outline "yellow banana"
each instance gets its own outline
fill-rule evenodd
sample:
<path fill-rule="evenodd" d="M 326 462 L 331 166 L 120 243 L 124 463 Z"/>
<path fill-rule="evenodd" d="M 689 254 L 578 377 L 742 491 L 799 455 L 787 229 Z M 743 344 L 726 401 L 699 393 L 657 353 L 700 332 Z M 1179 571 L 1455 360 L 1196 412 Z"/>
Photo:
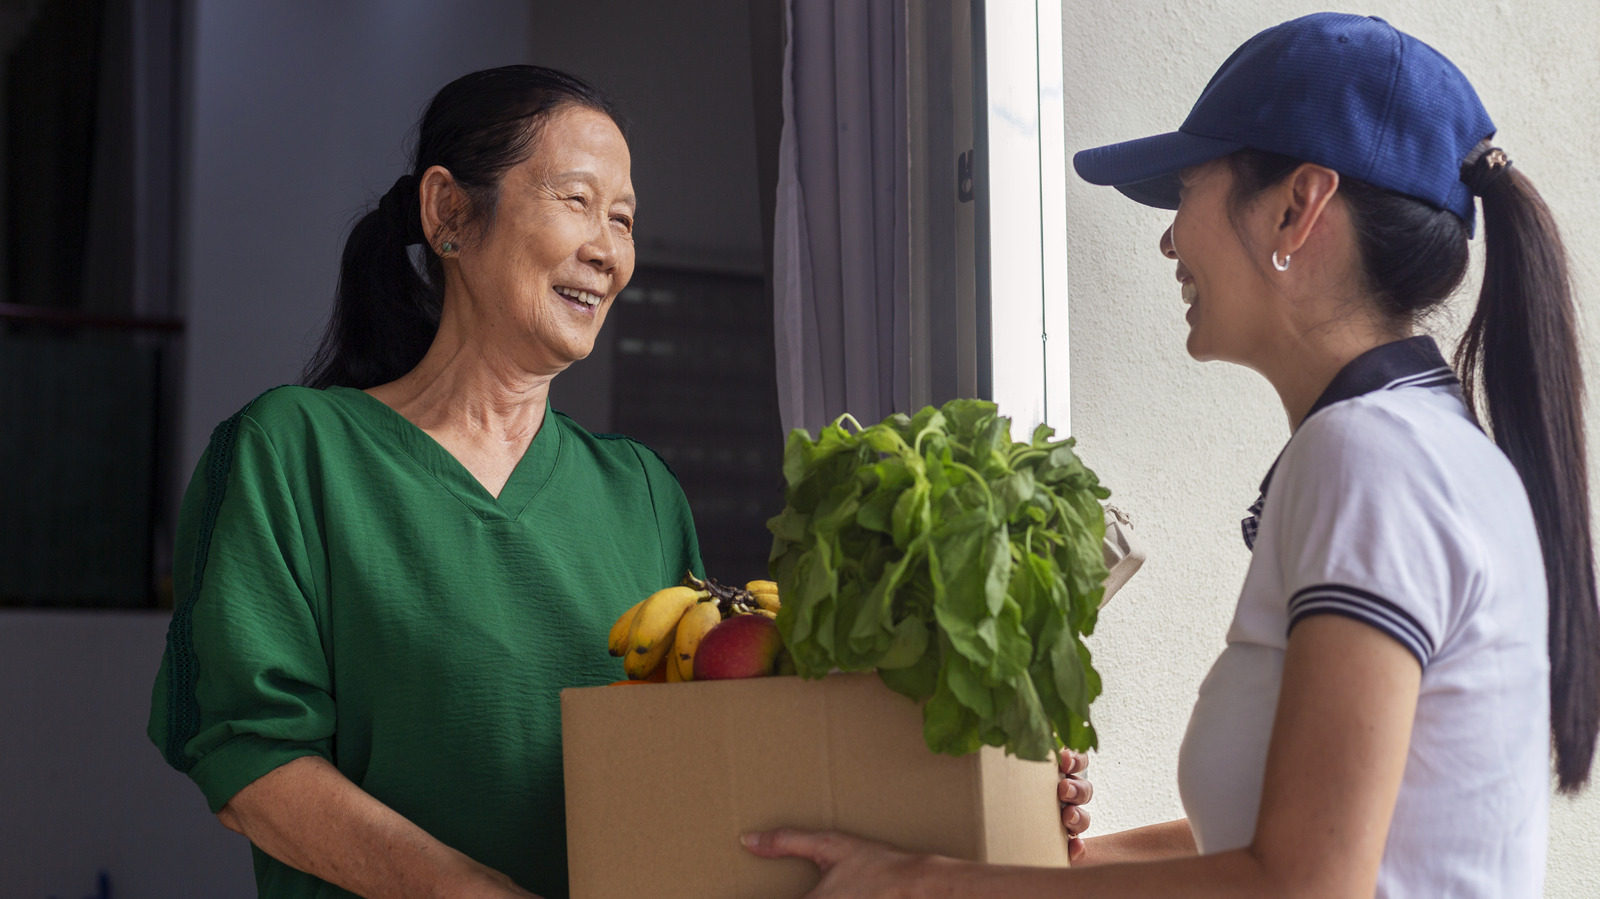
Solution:
<path fill-rule="evenodd" d="M 655 668 L 672 645 L 679 619 L 691 607 L 708 594 L 687 587 L 677 586 L 658 591 L 643 601 L 630 626 L 624 669 L 630 677 L 642 678 Z"/>
<path fill-rule="evenodd" d="M 668 665 L 665 656 L 660 664 L 659 664 L 644 678 L 639 682 L 646 683 L 661 683 L 666 681 Z"/>
<path fill-rule="evenodd" d="M 685 681 L 693 680 L 693 660 L 703 635 L 722 621 L 721 614 L 716 601 L 700 602 L 685 613 L 680 621 L 674 642 L 673 659 L 678 666 Z"/>
<path fill-rule="evenodd" d="M 753 613 L 771 619 L 775 619 L 777 614 L 775 610 L 770 610 L 766 608 L 759 608 Z"/>
<path fill-rule="evenodd" d="M 769 580 L 759 580 L 749 582 L 746 587 L 762 610 L 775 613 L 781 606 L 777 584 Z"/>
<path fill-rule="evenodd" d="M 609 635 L 609 651 L 612 656 L 622 657 L 627 651 L 629 634 L 634 617 L 645 602 L 640 601 L 623 613 L 611 627 Z"/>
<path fill-rule="evenodd" d="M 670 652 L 663 657 L 662 665 L 666 670 L 666 683 L 681 683 L 689 678 L 684 677 L 681 669 L 674 654 Z"/>

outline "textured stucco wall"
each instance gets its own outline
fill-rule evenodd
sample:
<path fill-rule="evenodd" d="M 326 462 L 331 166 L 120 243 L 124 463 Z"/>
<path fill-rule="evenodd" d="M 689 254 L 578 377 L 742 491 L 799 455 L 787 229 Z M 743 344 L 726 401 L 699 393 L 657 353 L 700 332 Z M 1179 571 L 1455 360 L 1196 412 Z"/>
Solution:
<path fill-rule="evenodd" d="M 1198 685 L 1220 649 L 1247 560 L 1237 524 L 1287 435 L 1287 424 L 1276 396 L 1263 379 L 1234 365 L 1195 363 L 1184 352 L 1185 323 L 1172 263 L 1159 256 L 1156 240 L 1171 218 L 1073 178 L 1068 189 L 1073 421 L 1083 455 L 1115 492 L 1149 547 L 1152 559 L 1105 611 L 1092 645 L 1108 690 L 1095 708 L 1102 749 L 1093 765 L 1095 831 L 1103 832 L 1182 816 L 1175 784 L 1177 751 Z M 1543 191 L 1564 231 L 1578 284 L 1591 398 L 1600 395 L 1600 6 L 1592 2 L 1489 0 L 1413 0 L 1369 3 L 1352 11 L 1381 16 L 1444 52 L 1472 79 L 1499 129 L 1499 143 Z M 1068 150 L 1174 129 L 1226 54 L 1258 30 L 1325 5 L 1277 0 L 1067 0 L 1064 4 Z M 1574 801 L 1553 801 L 1547 897 L 1600 896 L 1600 788 Z M 1448 352 L 1476 294 L 1476 280 L 1433 329 Z M 1593 400 L 1590 421 L 1600 422 L 1600 400 Z"/>

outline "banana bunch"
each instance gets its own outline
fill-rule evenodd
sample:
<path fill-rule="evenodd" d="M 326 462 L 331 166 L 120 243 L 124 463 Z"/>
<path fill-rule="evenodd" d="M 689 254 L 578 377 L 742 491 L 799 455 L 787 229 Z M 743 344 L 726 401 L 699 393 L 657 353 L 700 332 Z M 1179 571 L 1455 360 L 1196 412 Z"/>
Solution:
<path fill-rule="evenodd" d="M 688 572 L 680 585 L 659 590 L 621 614 L 609 632 L 609 654 L 623 658 L 624 670 L 630 680 L 617 683 L 682 682 L 693 680 L 693 660 L 704 635 L 726 618 L 750 613 L 774 618 L 781 604 L 776 583 L 768 580 L 751 581 L 742 588 L 725 585 L 709 578 L 702 580 Z"/>

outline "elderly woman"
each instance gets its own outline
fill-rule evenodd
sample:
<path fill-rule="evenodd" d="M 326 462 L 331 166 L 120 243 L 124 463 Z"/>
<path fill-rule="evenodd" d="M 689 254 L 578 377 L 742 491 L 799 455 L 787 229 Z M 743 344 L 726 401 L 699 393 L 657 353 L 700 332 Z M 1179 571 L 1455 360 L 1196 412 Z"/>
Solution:
<path fill-rule="evenodd" d="M 178 604 L 154 694 L 149 733 L 174 767 L 191 775 L 224 825 L 250 838 L 262 897 L 566 895 L 559 689 L 614 681 L 617 665 L 604 651 L 609 623 L 639 598 L 701 567 L 689 507 L 671 471 L 650 450 L 626 438 L 592 435 L 549 407 L 550 381 L 587 353 L 634 266 L 631 158 L 613 106 L 583 82 L 543 67 L 513 66 L 470 74 L 441 89 L 423 115 L 412 168 L 354 228 L 344 251 L 332 325 L 303 386 L 269 390 L 217 427 L 183 502 L 176 569 Z"/>

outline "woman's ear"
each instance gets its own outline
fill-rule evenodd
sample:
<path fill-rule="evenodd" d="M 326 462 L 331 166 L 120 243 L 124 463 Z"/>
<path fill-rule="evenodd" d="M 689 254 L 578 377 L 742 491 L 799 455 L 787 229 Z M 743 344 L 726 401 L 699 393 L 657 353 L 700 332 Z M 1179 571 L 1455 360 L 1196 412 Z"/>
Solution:
<path fill-rule="evenodd" d="M 428 167 L 419 180 L 419 193 L 421 222 L 424 233 L 435 254 L 445 256 L 441 248 L 447 240 L 459 246 L 460 238 L 454 232 L 457 218 L 464 200 L 460 189 L 450 172 L 442 166 L 435 165 Z"/>
<path fill-rule="evenodd" d="M 1336 171 L 1313 163 L 1302 163 L 1280 184 L 1277 232 L 1272 237 L 1273 249 L 1287 257 L 1299 251 L 1321 219 L 1328 203 L 1338 190 L 1340 176 Z"/>

